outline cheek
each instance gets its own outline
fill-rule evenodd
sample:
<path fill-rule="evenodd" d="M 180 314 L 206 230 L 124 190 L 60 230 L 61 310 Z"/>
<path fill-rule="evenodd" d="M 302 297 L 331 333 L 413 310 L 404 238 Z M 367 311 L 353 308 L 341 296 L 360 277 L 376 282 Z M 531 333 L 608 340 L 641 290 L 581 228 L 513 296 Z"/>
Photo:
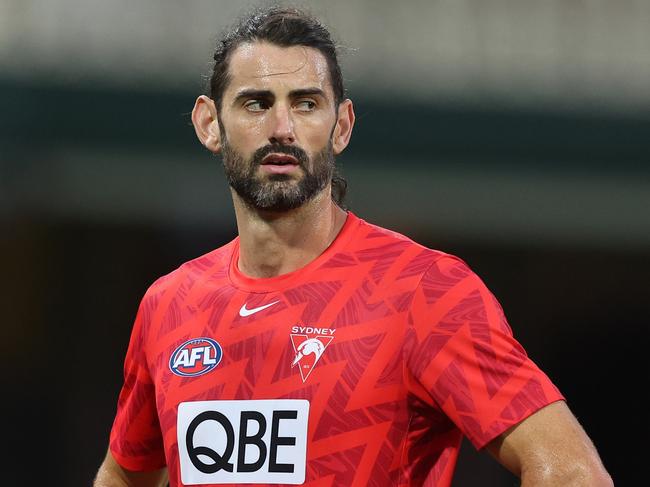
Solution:
<path fill-rule="evenodd" d="M 239 121 L 238 125 L 241 131 L 248 134 L 252 136 L 258 136 L 264 133 L 265 129 L 266 117 L 260 116 L 255 117 L 246 117 Z"/>
<path fill-rule="evenodd" d="M 333 117 L 324 117 L 320 119 L 315 119 L 317 118 L 307 120 L 301 127 L 302 134 L 298 134 L 298 141 L 304 141 L 305 146 L 304 148 L 313 155 L 314 154 L 319 152 L 330 142 L 330 135 L 335 122 Z"/>
<path fill-rule="evenodd" d="M 226 131 L 229 144 L 241 153 L 249 156 L 260 147 L 265 144 L 265 140 L 263 136 L 263 123 L 259 120 L 242 120 L 237 123 L 233 123 L 226 127 Z"/>

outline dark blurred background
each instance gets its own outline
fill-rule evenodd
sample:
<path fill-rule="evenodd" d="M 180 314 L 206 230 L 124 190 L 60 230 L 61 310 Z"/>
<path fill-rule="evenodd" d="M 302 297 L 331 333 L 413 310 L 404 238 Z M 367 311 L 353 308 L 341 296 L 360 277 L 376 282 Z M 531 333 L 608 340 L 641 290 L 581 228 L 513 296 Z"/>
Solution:
<path fill-rule="evenodd" d="M 339 161 L 350 184 L 349 207 L 359 216 L 465 259 L 500 299 L 517 337 L 568 398 L 568 403 L 593 439 L 617 485 L 640 485 L 646 455 L 650 272 L 650 1 L 601 2 L 457 0 L 453 2 L 411 2 L 398 6 L 388 0 L 336 1 L 307 4 L 331 26 L 341 43 L 345 77 L 356 107 L 357 123 L 351 146 Z M 123 358 L 138 301 L 153 279 L 233 238 L 236 232 L 228 190 L 218 161 L 198 145 L 188 116 L 208 70 L 215 34 L 242 12 L 243 2 L 199 1 L 0 0 L 0 229 L 3 384 L 4 437 L 9 465 L 2 474 L 7 485 L 88 485 L 104 455 L 121 380 Z M 518 482 L 486 455 L 464 447 L 454 486 L 509 486 Z"/>

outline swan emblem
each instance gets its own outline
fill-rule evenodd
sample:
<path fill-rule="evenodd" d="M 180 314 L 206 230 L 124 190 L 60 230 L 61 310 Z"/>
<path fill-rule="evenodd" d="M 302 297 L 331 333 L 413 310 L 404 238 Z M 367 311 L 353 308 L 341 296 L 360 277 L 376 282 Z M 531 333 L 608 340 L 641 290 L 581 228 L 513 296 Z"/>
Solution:
<path fill-rule="evenodd" d="M 292 363 L 292 367 L 296 365 L 305 356 L 310 354 L 314 354 L 315 358 L 314 359 L 314 365 L 319 359 L 325 349 L 324 345 L 319 339 L 315 338 L 309 338 L 301 343 L 297 348 L 297 352 L 295 357 Z"/>

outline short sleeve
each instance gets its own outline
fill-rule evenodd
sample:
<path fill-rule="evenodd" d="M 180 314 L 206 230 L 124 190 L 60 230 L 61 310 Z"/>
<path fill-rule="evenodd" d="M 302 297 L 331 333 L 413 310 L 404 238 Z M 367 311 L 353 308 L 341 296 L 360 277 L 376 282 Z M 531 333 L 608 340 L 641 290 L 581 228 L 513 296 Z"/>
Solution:
<path fill-rule="evenodd" d="M 469 439 L 479 449 L 510 427 L 520 422 L 540 408 L 564 398 L 544 373 L 536 366 L 513 336 L 500 305 L 483 283 L 461 260 L 451 256 L 443 256 L 431 266 L 423 277 L 412 303 L 406 364 L 420 395 L 432 405 L 440 409 Z"/>
<path fill-rule="evenodd" d="M 138 471 L 156 470 L 165 466 L 164 446 L 156 408 L 154 384 L 150 375 L 145 356 L 145 332 L 151 314 L 146 295 L 139 308 L 133 328 L 124 364 L 124 383 L 119 396 L 117 410 L 110 436 L 110 451 L 121 466 L 129 470 Z"/>

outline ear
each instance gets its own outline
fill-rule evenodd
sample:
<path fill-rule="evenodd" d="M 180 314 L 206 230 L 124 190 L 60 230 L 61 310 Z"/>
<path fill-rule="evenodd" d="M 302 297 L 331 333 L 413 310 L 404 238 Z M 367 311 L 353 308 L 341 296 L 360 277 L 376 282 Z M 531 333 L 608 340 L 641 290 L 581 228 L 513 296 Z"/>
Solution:
<path fill-rule="evenodd" d="M 217 112 L 215 104 L 213 100 L 205 95 L 200 95 L 196 101 L 191 116 L 192 122 L 197 136 L 201 143 L 209 150 L 214 153 L 218 153 L 221 149 L 221 137 L 220 130 L 217 118 Z"/>
<path fill-rule="evenodd" d="M 338 118 L 332 134 L 332 145 L 334 154 L 337 155 L 341 153 L 348 146 L 355 120 L 354 108 L 351 99 L 346 99 L 338 106 Z"/>

